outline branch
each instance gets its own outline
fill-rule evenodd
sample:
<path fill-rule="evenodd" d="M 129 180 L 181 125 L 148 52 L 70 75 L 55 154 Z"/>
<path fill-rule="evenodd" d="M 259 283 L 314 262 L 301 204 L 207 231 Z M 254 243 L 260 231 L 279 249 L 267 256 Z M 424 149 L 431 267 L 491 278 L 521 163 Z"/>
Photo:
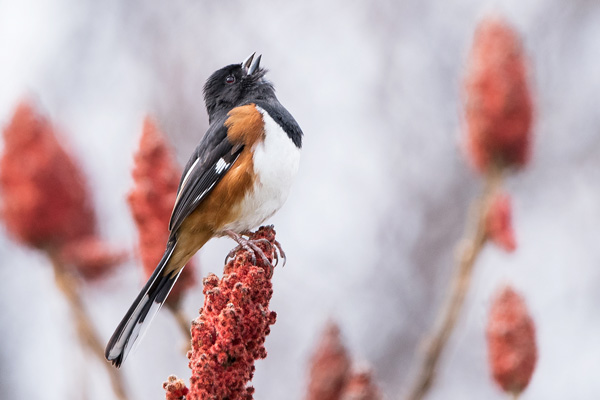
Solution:
<path fill-rule="evenodd" d="M 498 170 L 488 173 L 483 193 L 481 197 L 475 201 L 472 207 L 472 212 L 467 222 L 466 236 L 460 242 L 458 259 L 450 286 L 448 296 L 437 317 L 435 326 L 428 337 L 422 363 L 417 371 L 415 380 L 407 397 L 408 400 L 416 400 L 423 399 L 433 382 L 440 356 L 455 326 L 461 311 L 471 280 L 473 268 L 476 260 L 488 239 L 486 229 L 486 217 L 490 200 L 496 190 L 500 187 L 502 180 L 501 172 Z"/>
<path fill-rule="evenodd" d="M 57 285 L 65 296 L 70 306 L 75 318 L 78 335 L 82 343 L 86 345 L 105 367 L 109 375 L 114 392 L 119 400 L 127 400 L 127 397 L 122 377 L 118 370 L 110 367 L 110 364 L 105 362 L 103 345 L 96 332 L 84 306 L 79 293 L 79 282 L 66 267 L 54 250 L 48 250 L 47 253 L 52 263 L 55 274 L 55 280 Z"/>

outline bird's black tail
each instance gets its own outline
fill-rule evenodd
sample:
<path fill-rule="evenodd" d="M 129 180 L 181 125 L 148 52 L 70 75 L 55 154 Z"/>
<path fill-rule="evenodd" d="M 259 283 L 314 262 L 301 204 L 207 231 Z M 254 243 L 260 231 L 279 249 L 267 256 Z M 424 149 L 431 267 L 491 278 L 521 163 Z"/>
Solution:
<path fill-rule="evenodd" d="M 177 242 L 173 240 L 168 242 L 166 251 L 152 275 L 139 294 L 116 329 L 108 343 L 105 352 L 105 358 L 114 364 L 118 369 L 129 353 L 138 337 L 143 335 L 154 317 L 161 307 L 180 274 L 182 270 L 175 272 L 165 274 L 165 269 L 172 255 Z"/>

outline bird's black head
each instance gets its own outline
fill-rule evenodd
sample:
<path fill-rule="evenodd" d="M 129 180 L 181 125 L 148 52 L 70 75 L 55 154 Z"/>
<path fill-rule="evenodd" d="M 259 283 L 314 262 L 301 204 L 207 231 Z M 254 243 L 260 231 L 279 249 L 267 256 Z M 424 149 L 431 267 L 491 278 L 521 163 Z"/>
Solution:
<path fill-rule="evenodd" d="M 206 105 L 210 120 L 220 113 L 227 112 L 231 109 L 246 102 L 256 100 L 265 99 L 269 96 L 274 95 L 274 90 L 272 85 L 264 79 L 266 71 L 260 67 L 261 56 L 255 57 L 255 53 L 239 64 L 232 64 L 220 69 L 211 75 L 204 86 L 204 96 Z"/>

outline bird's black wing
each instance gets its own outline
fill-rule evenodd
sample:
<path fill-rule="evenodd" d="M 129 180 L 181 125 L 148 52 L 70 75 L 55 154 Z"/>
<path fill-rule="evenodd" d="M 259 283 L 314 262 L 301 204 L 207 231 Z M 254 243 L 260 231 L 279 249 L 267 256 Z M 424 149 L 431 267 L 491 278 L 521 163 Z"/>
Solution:
<path fill-rule="evenodd" d="M 213 123 L 193 153 L 183 172 L 168 229 L 174 234 L 187 216 L 198 206 L 214 187 L 229 170 L 238 157 L 244 146 L 232 144 L 227 137 L 227 128 L 224 124 L 225 118 Z"/>

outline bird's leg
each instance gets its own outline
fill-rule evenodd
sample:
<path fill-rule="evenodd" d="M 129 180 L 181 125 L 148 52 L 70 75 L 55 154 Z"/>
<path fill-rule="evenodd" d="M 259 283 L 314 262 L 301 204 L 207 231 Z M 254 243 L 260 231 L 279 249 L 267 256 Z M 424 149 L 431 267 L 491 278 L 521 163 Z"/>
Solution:
<path fill-rule="evenodd" d="M 269 267 L 272 271 L 274 267 L 265 255 L 263 251 L 255 244 L 261 242 L 271 245 L 269 241 L 265 239 L 259 239 L 253 240 L 247 239 L 243 237 L 239 234 L 231 230 L 226 230 L 225 233 L 238 243 L 238 246 L 231 251 L 227 256 L 225 262 L 234 257 L 235 252 L 242 248 L 250 252 L 252 257 L 252 263 L 256 265 L 256 254 L 260 255 L 264 264 Z"/>
<path fill-rule="evenodd" d="M 239 233 L 240 236 L 245 236 L 249 238 L 253 235 L 253 232 L 249 230 L 245 230 Z"/>

